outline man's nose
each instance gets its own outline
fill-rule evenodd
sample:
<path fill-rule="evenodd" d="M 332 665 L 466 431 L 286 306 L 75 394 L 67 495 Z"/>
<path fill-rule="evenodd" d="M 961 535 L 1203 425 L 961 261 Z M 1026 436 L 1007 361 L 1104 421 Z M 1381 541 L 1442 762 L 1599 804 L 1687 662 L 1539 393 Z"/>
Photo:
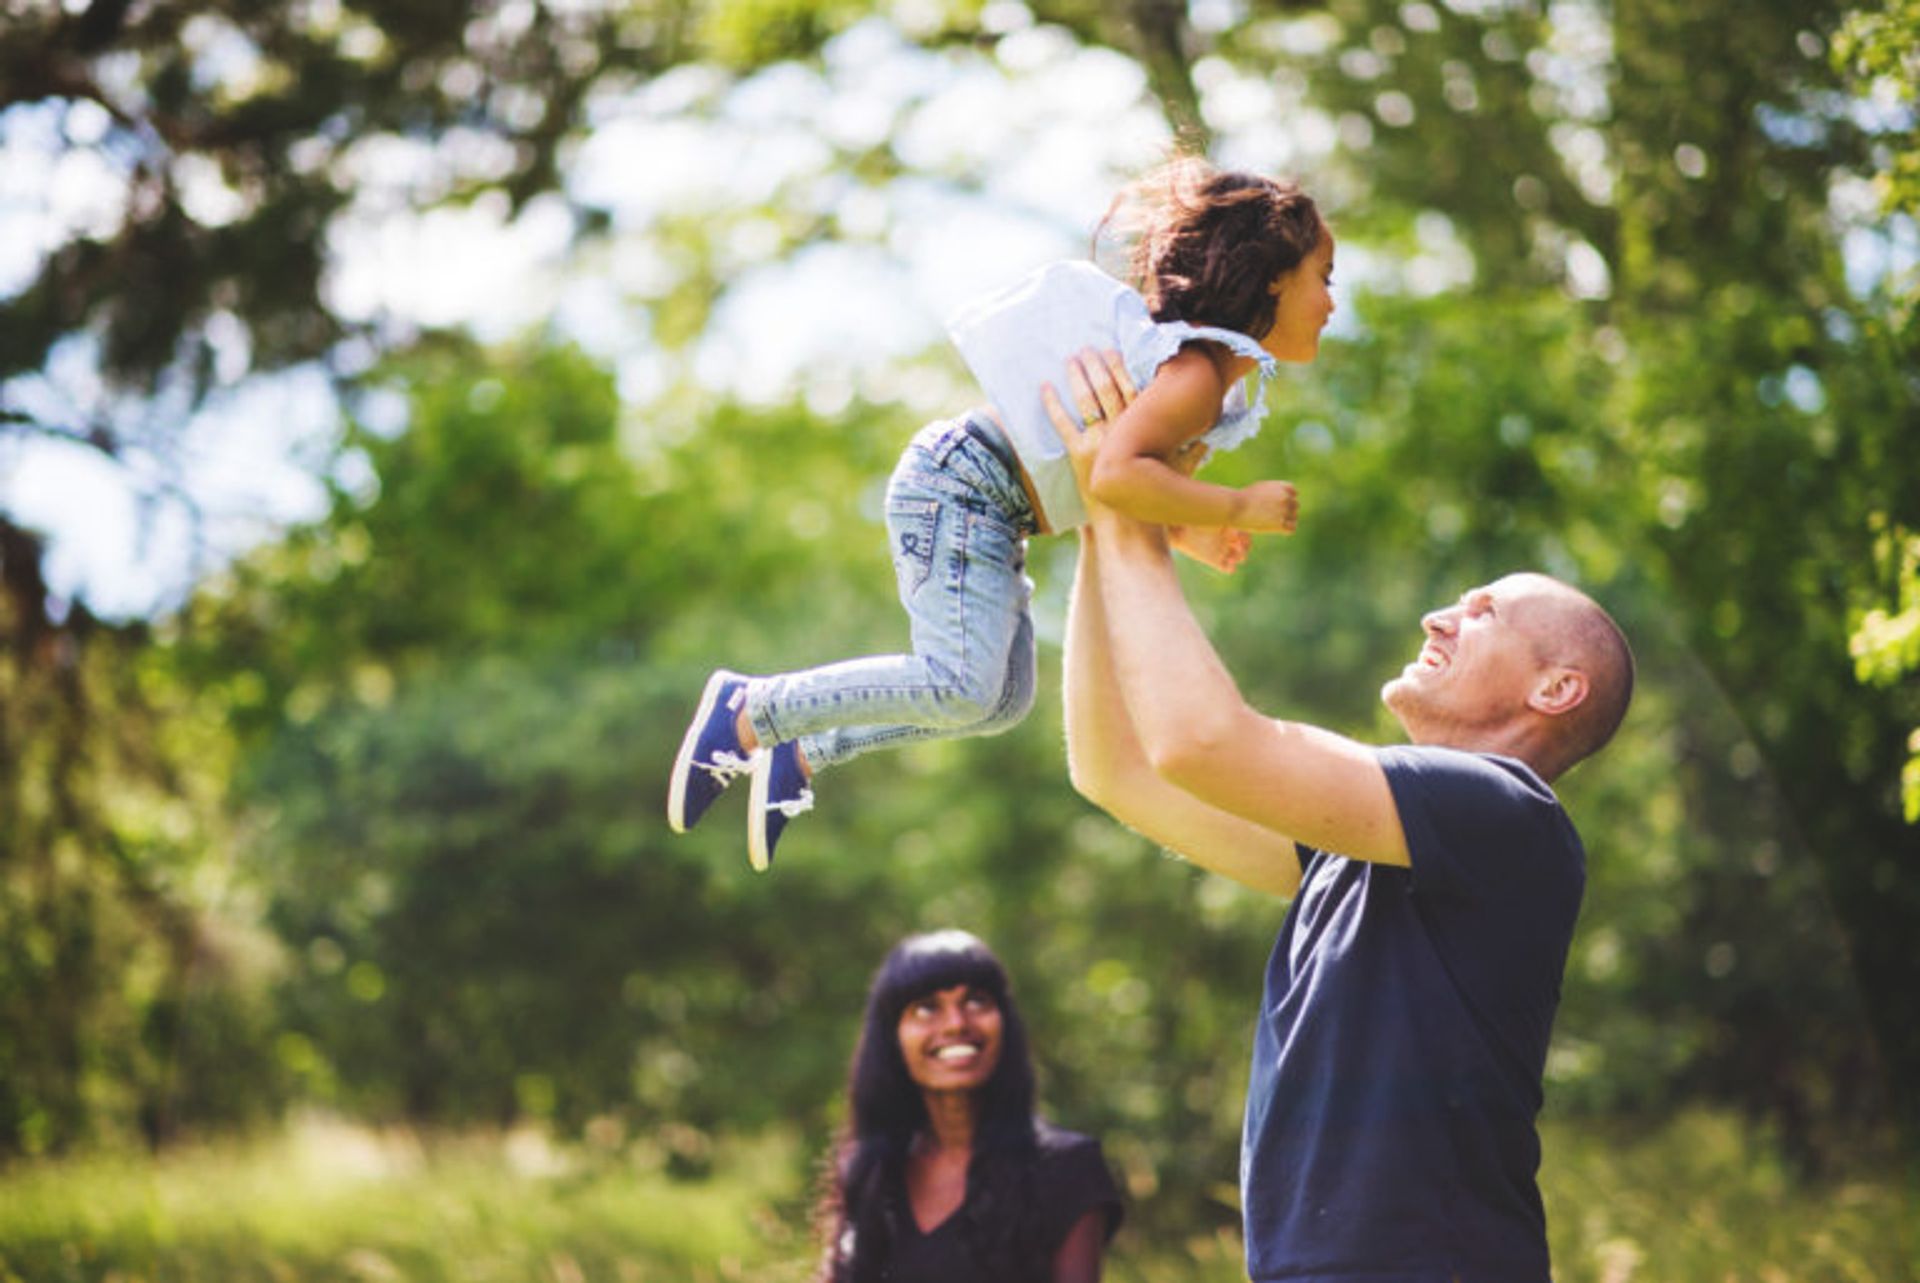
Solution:
<path fill-rule="evenodd" d="M 1421 619 L 1422 629 L 1429 634 L 1444 634 L 1452 631 L 1455 621 L 1454 608 L 1445 608 L 1427 612 Z"/>

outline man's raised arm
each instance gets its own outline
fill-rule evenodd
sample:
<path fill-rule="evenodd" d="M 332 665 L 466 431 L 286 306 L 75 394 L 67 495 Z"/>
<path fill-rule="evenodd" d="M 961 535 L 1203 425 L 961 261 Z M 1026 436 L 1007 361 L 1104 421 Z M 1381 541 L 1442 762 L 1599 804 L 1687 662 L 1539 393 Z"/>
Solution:
<path fill-rule="evenodd" d="M 1110 630 L 1097 582 L 1100 551 L 1097 537 L 1084 530 L 1067 623 L 1064 690 L 1069 768 L 1076 789 L 1119 820 L 1195 864 L 1262 892 L 1289 898 L 1297 889 L 1301 872 L 1293 841 L 1288 837 L 1217 808 L 1159 777 L 1145 757 L 1125 708 L 1108 652 Z"/>
<path fill-rule="evenodd" d="M 1090 502 L 1089 535 L 1083 543 L 1083 561 L 1092 549 L 1091 584 L 1077 584 L 1076 596 L 1098 587 L 1107 660 L 1140 756 L 1160 782 L 1260 829 L 1350 857 L 1402 865 L 1409 862 L 1404 832 L 1383 769 L 1369 747 L 1318 727 L 1268 718 L 1249 707 L 1185 602 L 1162 532 Z M 1089 467 L 1100 427 L 1079 431 L 1050 394 L 1046 402 L 1079 474 Z M 1081 650 L 1070 649 L 1070 664 L 1085 658 Z M 1097 388 L 1103 371 L 1095 365 L 1093 385 Z M 1088 380 L 1074 380 L 1076 395 Z"/>

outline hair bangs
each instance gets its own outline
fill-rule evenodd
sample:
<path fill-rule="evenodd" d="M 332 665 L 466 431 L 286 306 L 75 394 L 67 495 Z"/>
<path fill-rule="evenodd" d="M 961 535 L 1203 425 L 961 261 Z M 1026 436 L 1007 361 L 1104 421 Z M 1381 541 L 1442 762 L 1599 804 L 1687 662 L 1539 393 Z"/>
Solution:
<path fill-rule="evenodd" d="M 1001 964 L 984 943 L 967 932 L 948 930 L 910 938 L 895 949 L 874 982 L 873 1005 L 891 1024 L 910 1001 L 920 996 L 961 985 L 969 985 L 988 990 L 1004 1007 L 1009 985 Z"/>

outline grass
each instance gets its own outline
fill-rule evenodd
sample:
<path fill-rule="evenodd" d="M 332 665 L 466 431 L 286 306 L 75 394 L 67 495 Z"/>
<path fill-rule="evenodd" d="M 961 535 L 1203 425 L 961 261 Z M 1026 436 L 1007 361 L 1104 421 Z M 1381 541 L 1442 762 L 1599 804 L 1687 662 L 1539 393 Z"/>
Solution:
<path fill-rule="evenodd" d="M 709 1283 L 748 1278 L 776 1283 L 801 1277 L 795 1230 L 765 1210 L 796 1198 L 796 1145 L 777 1136 L 727 1147 L 714 1156 L 724 1175 L 702 1180 L 674 1180 L 657 1148 L 641 1145 L 599 1155 L 556 1152 L 533 1133 L 421 1140 L 309 1121 L 272 1140 L 182 1148 L 153 1160 L 94 1158 L 25 1167 L 0 1179 L 0 1279 L 7 1283 L 425 1283 Z"/>
<path fill-rule="evenodd" d="M 532 1133 L 423 1139 L 310 1120 L 262 1141 L 184 1147 L 156 1158 L 94 1157 L 21 1166 L 0 1174 L 0 1283 L 655 1283 L 803 1283 L 814 1253 L 804 1226 L 810 1158 L 797 1138 L 777 1135 L 723 1143 L 701 1158 L 700 1177 L 675 1176 L 670 1146 L 645 1143 L 554 1149 Z M 1893 1179 L 1851 1179 L 1812 1189 L 1796 1187 L 1766 1145 L 1723 1116 L 1689 1115 L 1642 1134 L 1563 1122 L 1548 1127 L 1543 1175 L 1559 1283 L 1906 1283 L 1920 1278 L 1914 1192 Z M 1118 1242 L 1108 1273 L 1110 1283 L 1223 1283 L 1244 1278 L 1231 1234 L 1146 1244 L 1137 1222 Z"/>
<path fill-rule="evenodd" d="M 1859 1174 L 1810 1187 L 1797 1184 L 1772 1148 L 1729 1116 L 1701 1113 L 1668 1120 L 1657 1130 L 1642 1133 L 1561 1123 L 1543 1130 L 1544 1163 L 1541 1176 L 1558 1283 L 1914 1283 L 1920 1279 L 1920 1188 L 1890 1171 L 1870 1178 Z"/>

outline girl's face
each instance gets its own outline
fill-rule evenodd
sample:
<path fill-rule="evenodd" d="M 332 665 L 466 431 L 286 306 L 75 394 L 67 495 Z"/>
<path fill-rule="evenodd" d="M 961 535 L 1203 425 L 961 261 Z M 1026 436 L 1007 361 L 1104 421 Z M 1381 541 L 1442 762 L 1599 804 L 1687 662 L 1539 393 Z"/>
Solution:
<path fill-rule="evenodd" d="M 1334 259 L 1334 237 L 1324 225 L 1317 246 L 1296 267 L 1278 277 L 1269 288 L 1276 299 L 1275 323 L 1261 341 L 1261 346 L 1279 361 L 1309 363 L 1317 355 L 1320 333 L 1336 309 L 1330 291 Z"/>
<path fill-rule="evenodd" d="M 991 992 L 969 985 L 961 985 L 925 994 L 909 1002 L 899 1018 L 897 1030 L 900 1049 L 910 1078 L 925 1091 L 970 1091 L 985 1085 L 997 1066 L 1002 1047 L 1003 1015 Z"/>

